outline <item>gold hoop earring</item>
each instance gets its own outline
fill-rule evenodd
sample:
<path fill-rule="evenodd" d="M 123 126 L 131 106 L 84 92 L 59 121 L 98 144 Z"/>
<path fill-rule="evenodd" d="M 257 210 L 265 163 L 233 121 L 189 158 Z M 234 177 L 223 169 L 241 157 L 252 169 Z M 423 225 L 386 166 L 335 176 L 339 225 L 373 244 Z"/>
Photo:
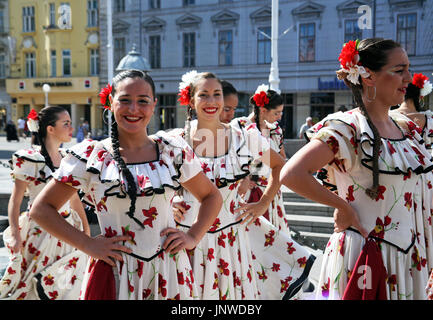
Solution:
<path fill-rule="evenodd" d="M 369 102 L 370 103 L 374 101 L 376 97 L 376 87 L 372 87 L 374 88 L 374 94 L 373 98 L 370 99 L 369 96 L 369 90 L 370 92 L 369 88 L 370 88 L 368 85 L 367 90 L 366 98 L 367 102 Z"/>

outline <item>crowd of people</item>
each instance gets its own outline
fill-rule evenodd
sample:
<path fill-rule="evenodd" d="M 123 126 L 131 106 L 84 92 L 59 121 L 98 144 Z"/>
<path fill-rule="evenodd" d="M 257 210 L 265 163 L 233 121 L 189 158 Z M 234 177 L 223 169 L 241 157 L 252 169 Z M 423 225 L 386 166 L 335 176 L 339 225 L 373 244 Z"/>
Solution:
<path fill-rule="evenodd" d="M 311 200 L 334 208 L 334 231 L 324 251 L 319 282 L 315 289 L 315 299 L 343 299 L 420 300 L 433 299 L 432 169 L 433 112 L 423 109 L 422 102 L 432 89 L 427 76 L 409 72 L 410 62 L 404 49 L 395 41 L 384 39 L 365 39 L 344 44 L 339 59 L 342 68 L 335 73 L 353 92 L 355 108 L 330 114 L 314 125 L 309 117 L 299 133 L 309 141 L 291 159 L 286 159 L 282 129 L 278 124 L 283 112 L 283 97 L 266 85 L 260 85 L 250 99 L 252 114 L 235 118 L 238 99 L 236 88 L 213 73 L 191 71 L 183 75 L 179 85 L 179 103 L 186 107 L 186 126 L 149 135 L 147 130 L 157 102 L 154 82 L 148 74 L 138 70 L 121 71 L 100 93 L 101 104 L 112 113 L 111 137 L 100 141 L 85 139 L 89 128 L 84 124 L 80 129 L 80 142 L 66 151 L 60 147 L 72 137 L 71 119 L 65 108 L 50 106 L 29 114 L 27 126 L 38 138 L 31 148 L 15 152 L 12 158 L 14 186 L 8 208 L 10 225 L 3 236 L 10 255 L 10 262 L 0 283 L 0 299 L 162 300 L 166 299 L 219 300 L 276 300 L 299 299 L 315 259 L 309 250 L 291 238 L 281 192 L 282 185 Z M 92 207 L 98 219 L 101 235 L 91 237 L 84 206 Z M 25 194 L 30 198 L 28 210 L 20 215 L 19 208 Z"/>

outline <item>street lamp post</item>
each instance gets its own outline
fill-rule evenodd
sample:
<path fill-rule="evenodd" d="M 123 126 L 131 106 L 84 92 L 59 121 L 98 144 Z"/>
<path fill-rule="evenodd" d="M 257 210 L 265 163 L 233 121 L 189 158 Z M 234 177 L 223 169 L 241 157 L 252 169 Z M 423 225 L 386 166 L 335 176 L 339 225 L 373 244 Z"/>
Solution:
<path fill-rule="evenodd" d="M 278 30 L 278 22 L 279 4 L 279 0 L 272 0 L 271 23 L 271 62 L 270 73 L 269 77 L 270 89 L 280 93 L 279 84 L 280 83 L 278 61 L 278 37 L 279 39 Z"/>
<path fill-rule="evenodd" d="M 45 94 L 45 107 L 49 106 L 48 105 L 48 93 L 49 93 L 51 89 L 50 85 L 45 83 L 42 87 L 42 89 Z"/>
<path fill-rule="evenodd" d="M 108 68 L 107 73 L 108 79 L 108 83 L 111 83 L 113 76 L 113 48 L 112 25 L 112 2 L 111 0 L 107 0 L 107 55 L 107 66 Z M 108 110 L 108 131 L 110 138 L 111 136 L 111 131 L 112 119 L 111 112 L 112 111 Z"/>

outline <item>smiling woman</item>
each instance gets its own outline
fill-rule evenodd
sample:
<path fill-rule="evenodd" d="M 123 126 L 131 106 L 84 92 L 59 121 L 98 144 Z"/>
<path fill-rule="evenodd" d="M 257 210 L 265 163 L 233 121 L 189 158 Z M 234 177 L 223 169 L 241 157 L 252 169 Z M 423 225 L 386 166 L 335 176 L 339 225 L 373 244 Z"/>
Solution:
<path fill-rule="evenodd" d="M 11 256 L 11 261 L 4 276 L 0 282 L 0 299 L 77 299 L 81 288 L 81 280 L 87 260 L 87 256 L 68 244 L 53 237 L 31 218 L 28 211 L 20 214 L 19 208 L 26 192 L 29 197 L 28 210 L 33 206 L 36 197 L 53 177 L 55 169 L 59 166 L 62 158 L 66 156 L 66 152 L 59 148 L 61 144 L 71 140 L 73 130 L 69 113 L 63 108 L 55 106 L 43 108 L 38 114 L 34 109 L 30 113 L 28 119 L 29 127 L 40 146 L 34 145 L 29 149 L 15 151 L 12 158 L 14 185 L 8 207 L 9 222 L 10 226 L 4 231 L 4 239 Z M 76 193 L 72 198 L 54 212 L 56 216 L 75 230 L 83 230 L 86 234 L 90 234 L 89 225 L 81 203 Z"/>
<path fill-rule="evenodd" d="M 221 206 L 222 200 L 217 190 L 201 171 L 200 165 L 190 148 L 182 139 L 168 136 L 164 131 L 147 136 L 147 126 L 152 117 L 156 103 L 154 83 L 151 77 L 139 70 L 127 70 L 118 74 L 102 95 L 101 103 L 113 111 L 112 137 L 102 141 L 86 140 L 70 149 L 67 156 L 56 173 L 56 179 L 45 190 L 32 207 L 31 214 L 47 231 L 82 250 L 92 257 L 86 270 L 81 298 L 90 300 L 101 299 L 196 299 L 197 292 L 190 264 L 185 250 L 194 248 L 214 220 Z M 73 229 L 54 216 L 54 211 L 74 193 L 79 189 L 85 193 L 84 200 L 95 208 L 101 230 L 102 236 L 94 238 Z M 181 185 L 201 202 L 199 215 L 193 226 L 186 233 L 178 230 L 173 219 L 170 200 Z"/>

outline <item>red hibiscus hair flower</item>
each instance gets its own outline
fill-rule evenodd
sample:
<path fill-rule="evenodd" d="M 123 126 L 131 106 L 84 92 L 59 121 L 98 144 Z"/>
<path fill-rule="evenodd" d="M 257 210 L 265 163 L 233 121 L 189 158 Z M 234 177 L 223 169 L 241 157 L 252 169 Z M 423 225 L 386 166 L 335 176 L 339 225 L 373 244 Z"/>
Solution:
<path fill-rule="evenodd" d="M 354 40 L 345 43 L 342 49 L 338 59 L 340 61 L 342 68 L 346 69 L 357 64 L 359 60 L 359 53 L 357 49 L 358 44 L 359 40 L 354 41 Z"/>
<path fill-rule="evenodd" d="M 412 84 L 421 89 L 424 87 L 424 84 L 427 79 L 428 81 L 428 77 L 424 75 L 421 73 L 414 73 L 412 81 Z"/>
<path fill-rule="evenodd" d="M 100 100 L 101 103 L 104 108 L 107 109 L 111 110 L 111 104 L 109 98 L 110 93 L 111 95 L 112 90 L 112 86 L 109 84 L 107 84 L 106 87 L 102 88 L 99 94 Z"/>
<path fill-rule="evenodd" d="M 190 86 L 187 86 L 178 93 L 179 98 L 178 99 L 178 100 L 181 105 L 188 106 L 190 102 L 191 99 L 190 94 Z"/>
<path fill-rule="evenodd" d="M 258 107 L 263 107 L 269 103 L 269 99 L 267 96 L 266 92 L 262 91 L 258 93 L 256 93 L 253 97 L 253 99 L 255 103 Z"/>
<path fill-rule="evenodd" d="M 38 115 L 38 113 L 33 109 L 32 108 L 27 117 L 27 119 L 36 120 L 36 121 L 39 120 Z"/>

